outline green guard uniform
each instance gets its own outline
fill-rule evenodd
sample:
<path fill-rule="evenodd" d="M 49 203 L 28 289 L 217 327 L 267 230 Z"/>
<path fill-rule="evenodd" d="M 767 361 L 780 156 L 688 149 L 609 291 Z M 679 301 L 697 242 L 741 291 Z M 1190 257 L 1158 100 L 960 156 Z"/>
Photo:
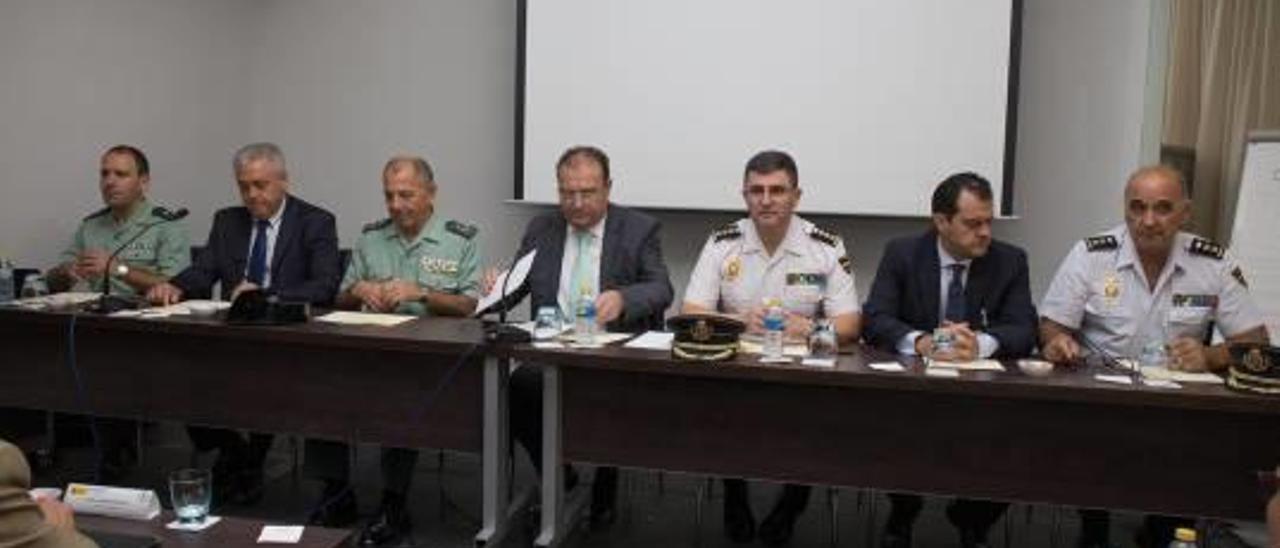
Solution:
<path fill-rule="evenodd" d="M 477 297 L 479 249 L 476 240 L 477 230 L 474 226 L 455 221 L 443 221 L 433 213 L 415 238 L 409 241 L 403 239 L 389 218 L 366 225 L 342 280 L 341 291 L 346 292 L 358 281 L 386 281 L 397 279 L 415 282 L 422 288 L 444 293 Z M 425 315 L 429 313 L 422 302 L 402 303 L 395 312 L 416 315 Z"/>
<path fill-rule="evenodd" d="M 168 278 L 178 274 L 190 264 L 190 246 L 184 221 L 162 222 L 163 218 L 153 215 L 153 205 L 144 198 L 135 207 L 130 217 L 123 222 L 119 222 L 112 216 L 110 208 L 104 208 L 84 218 L 77 230 L 70 246 L 61 255 L 61 263 L 74 262 L 80 254 L 92 250 L 99 250 L 109 254 L 152 223 L 159 223 L 137 239 L 120 252 L 116 259 L 133 268 L 140 268 Z M 127 283 L 113 273 L 110 277 L 111 294 L 123 296 L 134 296 L 138 293 Z M 83 291 L 102 291 L 100 279 L 82 280 L 72 289 Z"/>

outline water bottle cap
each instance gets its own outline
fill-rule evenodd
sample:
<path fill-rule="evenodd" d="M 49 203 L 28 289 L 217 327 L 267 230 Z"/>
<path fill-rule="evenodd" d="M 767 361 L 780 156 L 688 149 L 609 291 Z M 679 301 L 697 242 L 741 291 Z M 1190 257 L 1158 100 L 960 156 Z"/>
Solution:
<path fill-rule="evenodd" d="M 1195 542 L 1197 538 L 1195 529 L 1185 528 L 1177 528 L 1175 532 L 1175 538 L 1180 541 L 1187 542 Z"/>

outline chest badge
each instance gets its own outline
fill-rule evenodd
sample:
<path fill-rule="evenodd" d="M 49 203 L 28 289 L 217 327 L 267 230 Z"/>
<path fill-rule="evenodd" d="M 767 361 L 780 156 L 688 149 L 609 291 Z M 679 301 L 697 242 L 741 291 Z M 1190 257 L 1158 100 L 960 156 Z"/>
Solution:
<path fill-rule="evenodd" d="M 730 282 L 735 282 L 741 276 L 742 264 L 741 257 L 735 255 L 726 262 L 723 274 L 725 281 Z"/>
<path fill-rule="evenodd" d="M 1120 297 L 1120 282 L 1118 276 L 1114 272 L 1106 274 L 1103 284 L 1103 296 L 1108 306 L 1114 306 Z"/>

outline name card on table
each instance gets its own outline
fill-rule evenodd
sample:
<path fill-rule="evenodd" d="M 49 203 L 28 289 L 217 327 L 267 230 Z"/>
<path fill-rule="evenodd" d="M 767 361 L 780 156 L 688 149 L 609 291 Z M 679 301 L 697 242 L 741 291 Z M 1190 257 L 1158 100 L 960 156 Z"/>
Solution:
<path fill-rule="evenodd" d="M 156 492 L 149 490 L 133 489 L 75 483 L 70 483 L 67 488 L 63 500 L 77 513 L 143 521 L 154 519 L 162 511 Z"/>

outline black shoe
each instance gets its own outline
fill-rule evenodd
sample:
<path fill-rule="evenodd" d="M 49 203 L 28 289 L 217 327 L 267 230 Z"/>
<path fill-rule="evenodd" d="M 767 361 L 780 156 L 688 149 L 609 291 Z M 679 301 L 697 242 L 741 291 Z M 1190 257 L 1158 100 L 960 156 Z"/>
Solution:
<path fill-rule="evenodd" d="M 761 523 L 759 530 L 759 537 L 766 546 L 784 546 L 789 542 L 792 536 L 795 522 L 799 513 L 792 509 L 779 506 L 774 509 Z"/>
<path fill-rule="evenodd" d="M 910 532 L 897 532 L 885 531 L 881 539 L 880 548 L 911 548 L 912 544 L 912 537 Z"/>
<path fill-rule="evenodd" d="M 589 527 L 593 530 L 600 530 L 608 528 L 616 521 L 616 505 L 618 473 L 615 468 L 601 467 L 596 470 L 593 481 L 588 520 Z"/>
<path fill-rule="evenodd" d="M 751 542 L 755 536 L 755 521 L 750 508 L 745 498 L 726 496 L 724 508 L 724 528 L 726 536 L 733 542 L 741 544 Z"/>
<path fill-rule="evenodd" d="M 331 491 L 327 490 L 310 514 L 308 520 L 309 525 L 331 528 L 345 528 L 358 520 L 358 510 L 356 498 L 352 490 L 348 486 Z"/>
<path fill-rule="evenodd" d="M 372 521 L 365 525 L 359 533 L 357 542 L 357 546 L 388 546 L 397 544 L 409 537 L 412 527 L 406 509 L 402 506 L 391 504 L 384 504 Z"/>

